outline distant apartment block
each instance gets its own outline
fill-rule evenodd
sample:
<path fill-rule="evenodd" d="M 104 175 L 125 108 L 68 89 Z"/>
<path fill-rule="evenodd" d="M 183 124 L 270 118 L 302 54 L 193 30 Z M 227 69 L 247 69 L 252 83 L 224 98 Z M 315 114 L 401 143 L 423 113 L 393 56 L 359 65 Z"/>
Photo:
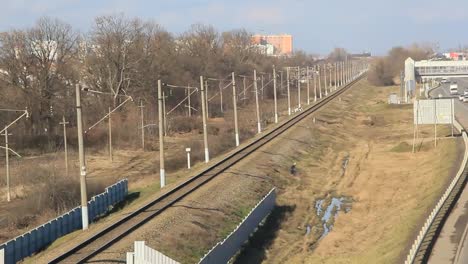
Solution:
<path fill-rule="evenodd" d="M 291 55 L 293 50 L 292 35 L 281 34 L 279 35 L 256 35 L 252 36 L 252 41 L 254 45 L 259 46 L 264 46 L 268 47 L 270 45 L 274 47 L 273 54 L 271 54 L 271 48 L 265 48 L 268 52 L 267 55 Z"/>

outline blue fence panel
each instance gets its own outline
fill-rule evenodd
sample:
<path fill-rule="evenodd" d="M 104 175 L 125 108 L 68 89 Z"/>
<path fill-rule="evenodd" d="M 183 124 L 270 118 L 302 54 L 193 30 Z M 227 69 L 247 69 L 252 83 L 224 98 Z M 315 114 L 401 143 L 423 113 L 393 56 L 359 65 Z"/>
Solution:
<path fill-rule="evenodd" d="M 110 205 L 114 204 L 115 201 L 114 186 L 111 186 L 108 190 L 108 194 L 110 198 L 109 202 L 109 206 Z"/>
<path fill-rule="evenodd" d="M 56 227 L 57 225 L 57 238 L 61 237 L 63 235 L 62 228 L 63 217 L 61 216 L 60 216 L 56 218 L 57 222 Z"/>
<path fill-rule="evenodd" d="M 23 255 L 30 255 L 34 252 L 30 246 L 30 236 L 26 234 L 24 234 L 23 236 L 22 234 L 23 240 Z"/>
<path fill-rule="evenodd" d="M 82 223 L 81 218 L 82 218 L 81 214 L 82 216 L 81 208 L 79 207 L 75 209 L 74 210 L 74 215 L 75 229 L 81 229 L 82 227 Z"/>
<path fill-rule="evenodd" d="M 62 231 L 64 235 L 65 235 L 69 233 L 70 233 L 69 226 L 69 214 L 68 212 L 62 215 Z"/>
<path fill-rule="evenodd" d="M 13 239 L 5 244 L 5 264 L 14 264 L 16 263 L 15 256 L 15 250 L 14 245 L 15 243 Z"/>
<path fill-rule="evenodd" d="M 90 222 L 92 222 L 96 217 L 95 205 L 95 201 L 94 200 L 90 200 L 92 201 L 88 202 L 88 217 Z"/>
<path fill-rule="evenodd" d="M 21 237 L 19 237 L 14 240 L 14 257 L 15 261 L 18 261 L 22 259 L 22 254 L 23 238 Z"/>
<path fill-rule="evenodd" d="M 49 221 L 48 223 L 44 224 L 44 236 L 45 240 L 44 238 L 46 244 L 48 244 L 52 242 L 53 241 L 51 235 L 51 225 Z"/>
<path fill-rule="evenodd" d="M 41 249 L 47 245 L 47 244 L 44 239 L 45 237 L 44 227 L 42 226 L 41 226 L 37 228 L 37 239 L 39 246 L 40 250 Z M 28 251 L 28 254 L 25 256 L 29 256 L 30 255 Z"/>
<path fill-rule="evenodd" d="M 51 241 L 55 241 L 58 237 L 57 236 L 57 221 L 56 219 L 52 219 L 54 220 L 50 221 L 50 231 L 51 231 L 50 233 Z"/>
<path fill-rule="evenodd" d="M 32 251 L 36 252 L 36 244 L 37 246 L 36 239 L 36 232 L 35 230 L 31 230 L 27 235 L 29 235 L 30 239 L 30 243 L 29 244 L 31 248 L 31 252 Z"/>

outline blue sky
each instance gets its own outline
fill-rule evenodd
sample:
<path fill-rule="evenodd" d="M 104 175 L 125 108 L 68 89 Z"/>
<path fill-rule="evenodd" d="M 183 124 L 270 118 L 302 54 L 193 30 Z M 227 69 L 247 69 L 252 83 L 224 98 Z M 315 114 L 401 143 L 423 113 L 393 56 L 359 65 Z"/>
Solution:
<path fill-rule="evenodd" d="M 335 47 L 343 47 L 352 52 L 369 51 L 375 54 L 383 54 L 393 46 L 417 43 L 436 43 L 442 50 L 468 44 L 468 0 L 448 0 L 444 1 L 428 0 L 319 0 L 265 0 L 251 1 L 247 0 L 227 1 L 203 0 L 152 0 L 20 0 L 0 0 L 0 31 L 31 26 L 37 18 L 45 15 L 62 19 L 81 31 L 86 32 L 92 27 L 94 16 L 123 13 L 127 16 L 154 20 L 173 33 L 181 33 L 194 23 L 210 24 L 221 30 L 244 28 L 252 32 L 263 33 L 288 33 L 293 35 L 295 49 L 301 49 L 313 53 L 326 54 Z"/>

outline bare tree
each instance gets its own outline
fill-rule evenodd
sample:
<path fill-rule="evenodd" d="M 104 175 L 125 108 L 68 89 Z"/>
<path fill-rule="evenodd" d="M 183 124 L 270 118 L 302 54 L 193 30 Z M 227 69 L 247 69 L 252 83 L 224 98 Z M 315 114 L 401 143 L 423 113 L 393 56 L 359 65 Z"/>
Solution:
<path fill-rule="evenodd" d="M 76 54 L 78 35 L 71 26 L 57 19 L 42 17 L 37 22 L 35 26 L 23 31 L 14 30 L 1 35 L 0 64 L 3 70 L 2 75 L 9 84 L 22 89 L 28 99 L 27 104 L 34 113 L 31 119 L 31 128 L 35 134 L 46 132 L 50 136 L 54 126 L 52 118 L 54 108 L 60 108 L 66 100 L 67 91 L 74 77 L 73 71 L 70 69 L 72 61 Z M 60 96 L 62 100 L 53 100 Z"/>

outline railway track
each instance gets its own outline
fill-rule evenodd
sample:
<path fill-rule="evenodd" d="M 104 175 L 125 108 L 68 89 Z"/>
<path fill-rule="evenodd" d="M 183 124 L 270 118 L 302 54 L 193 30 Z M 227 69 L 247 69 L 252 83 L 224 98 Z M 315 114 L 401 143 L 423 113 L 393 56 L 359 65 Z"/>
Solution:
<path fill-rule="evenodd" d="M 365 76 L 363 73 L 361 76 L 298 114 L 269 131 L 264 133 L 260 138 L 241 148 L 197 175 L 192 177 L 174 188 L 167 193 L 159 197 L 99 232 L 61 255 L 50 261 L 49 263 L 84 263 L 92 258 L 161 213 L 168 208 L 188 195 L 250 154 L 302 120 L 303 119 L 346 91 L 357 82 Z"/>

